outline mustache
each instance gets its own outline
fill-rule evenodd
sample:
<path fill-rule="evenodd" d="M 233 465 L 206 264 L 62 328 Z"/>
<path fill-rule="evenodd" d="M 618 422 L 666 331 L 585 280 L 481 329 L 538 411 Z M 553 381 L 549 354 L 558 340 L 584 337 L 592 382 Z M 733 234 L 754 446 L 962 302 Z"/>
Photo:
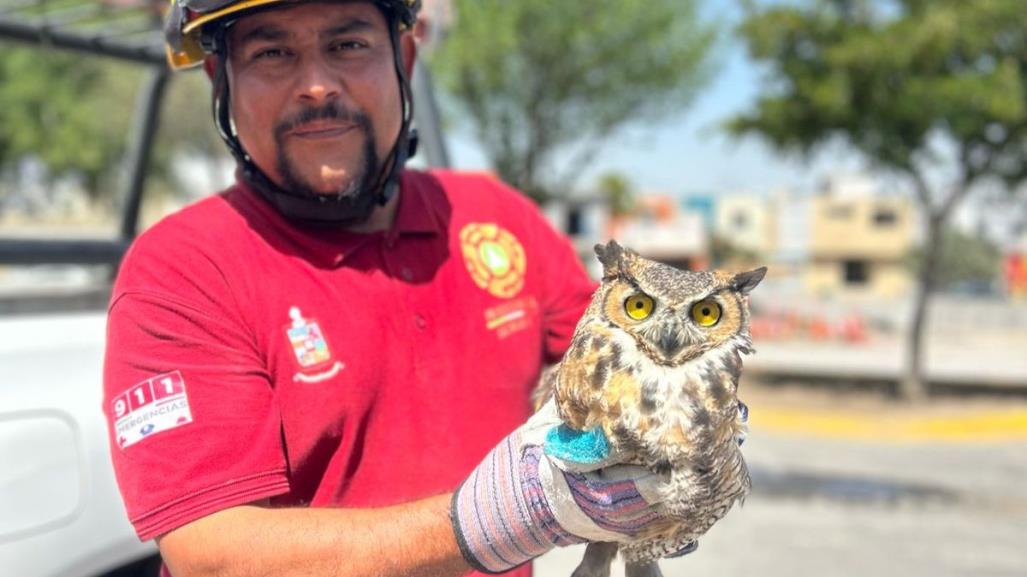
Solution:
<path fill-rule="evenodd" d="M 338 102 L 326 102 L 323 106 L 305 108 L 279 122 L 274 128 L 275 138 L 280 139 L 288 132 L 297 127 L 319 120 L 336 120 L 355 125 L 366 133 L 369 133 L 371 124 L 368 116 L 365 112 L 358 110 L 353 110 Z"/>

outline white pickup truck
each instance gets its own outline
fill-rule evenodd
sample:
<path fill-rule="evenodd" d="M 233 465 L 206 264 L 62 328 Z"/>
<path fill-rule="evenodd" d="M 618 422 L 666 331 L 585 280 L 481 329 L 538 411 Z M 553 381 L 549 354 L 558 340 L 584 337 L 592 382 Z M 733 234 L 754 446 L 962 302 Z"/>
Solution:
<path fill-rule="evenodd" d="M 103 308 L 88 312 L 0 316 L 0 574 L 4 577 L 139 577 L 156 575 L 158 563 L 152 542 L 139 542 L 126 518 L 110 465 L 106 426 L 101 410 L 101 385 L 105 316 Z"/>
<path fill-rule="evenodd" d="M 0 230 L 0 577 L 155 577 L 160 564 L 153 542 L 140 543 L 129 524 L 114 479 L 101 403 L 106 303 L 112 277 L 123 252 L 138 231 L 138 215 L 162 102 L 169 78 L 155 21 L 152 35 L 121 36 L 83 21 L 88 2 L 50 3 L 0 0 L 0 43 L 16 42 L 46 50 L 64 50 L 82 58 L 110 58 L 144 67 L 149 73 L 140 93 L 130 141 L 120 218 L 107 238 L 69 238 L 67 232 L 46 233 L 41 230 Z M 147 7 L 138 2 L 133 9 L 144 15 Z"/>
<path fill-rule="evenodd" d="M 94 0 L 69 0 L 55 3 L 42 0 L 0 0 L 0 42 L 17 42 L 50 50 L 66 50 L 84 58 L 110 58 L 139 65 L 149 72 L 137 98 L 119 219 L 109 238 L 60 238 L 37 231 L 0 230 L 0 577 L 155 577 L 160 564 L 153 542 L 140 543 L 129 524 L 114 479 L 109 453 L 107 427 L 101 410 L 105 315 L 111 280 L 125 250 L 139 231 L 139 217 L 153 144 L 158 132 L 161 104 L 171 77 L 167 70 L 158 19 L 148 10 L 159 2 L 132 0 L 98 8 Z M 413 81 L 421 152 L 413 163 L 438 167 L 448 165 L 427 70 L 419 66 Z M 145 34 L 107 30 L 100 32 L 80 15 L 95 10 L 138 10 L 153 27 Z M 54 286 L 53 278 L 78 280 L 77 286 Z"/>

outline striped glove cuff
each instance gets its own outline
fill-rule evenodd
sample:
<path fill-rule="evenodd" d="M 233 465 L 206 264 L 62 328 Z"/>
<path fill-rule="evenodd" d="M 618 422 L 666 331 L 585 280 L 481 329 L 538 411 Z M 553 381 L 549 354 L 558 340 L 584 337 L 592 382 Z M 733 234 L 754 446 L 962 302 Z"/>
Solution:
<path fill-rule="evenodd" d="M 540 460 L 544 458 L 540 446 L 527 446 L 522 456 L 516 453 L 520 445 L 518 435 L 514 434 L 502 441 L 484 460 L 454 494 L 451 510 L 451 517 L 462 555 L 474 569 L 486 573 L 502 573 L 547 552 L 554 547 L 581 543 L 585 541 L 568 533 L 556 521 L 539 477 Z"/>

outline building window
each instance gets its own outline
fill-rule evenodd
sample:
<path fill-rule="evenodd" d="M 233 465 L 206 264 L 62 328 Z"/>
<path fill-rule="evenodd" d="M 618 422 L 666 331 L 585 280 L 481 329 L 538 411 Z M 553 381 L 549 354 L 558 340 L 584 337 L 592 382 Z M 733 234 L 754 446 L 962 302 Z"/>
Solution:
<path fill-rule="evenodd" d="M 566 233 L 570 236 L 577 236 L 583 234 L 584 230 L 584 217 L 582 207 L 575 206 L 570 208 L 567 214 L 566 225 Z"/>
<path fill-rule="evenodd" d="M 889 208 L 879 208 L 874 211 L 873 218 L 874 225 L 880 227 L 890 227 L 895 225 L 898 219 L 898 217 L 895 211 Z"/>
<path fill-rule="evenodd" d="M 732 217 L 733 226 L 737 230 L 743 230 L 747 227 L 749 222 L 748 215 L 744 212 L 739 211 L 734 213 Z"/>
<path fill-rule="evenodd" d="M 858 260 L 850 260 L 843 263 L 845 284 L 850 285 L 864 285 L 868 283 L 869 279 L 869 271 L 866 261 Z"/>

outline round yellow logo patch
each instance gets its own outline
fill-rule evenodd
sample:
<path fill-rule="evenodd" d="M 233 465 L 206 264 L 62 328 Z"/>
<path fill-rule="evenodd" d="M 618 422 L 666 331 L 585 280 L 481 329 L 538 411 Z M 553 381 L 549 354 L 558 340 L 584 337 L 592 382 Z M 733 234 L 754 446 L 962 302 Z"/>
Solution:
<path fill-rule="evenodd" d="M 523 287 L 526 259 L 523 246 L 510 232 L 492 223 L 470 223 L 463 227 L 460 234 L 461 248 L 465 263 L 472 278 L 479 287 L 500 298 L 511 298 L 517 295 Z"/>

